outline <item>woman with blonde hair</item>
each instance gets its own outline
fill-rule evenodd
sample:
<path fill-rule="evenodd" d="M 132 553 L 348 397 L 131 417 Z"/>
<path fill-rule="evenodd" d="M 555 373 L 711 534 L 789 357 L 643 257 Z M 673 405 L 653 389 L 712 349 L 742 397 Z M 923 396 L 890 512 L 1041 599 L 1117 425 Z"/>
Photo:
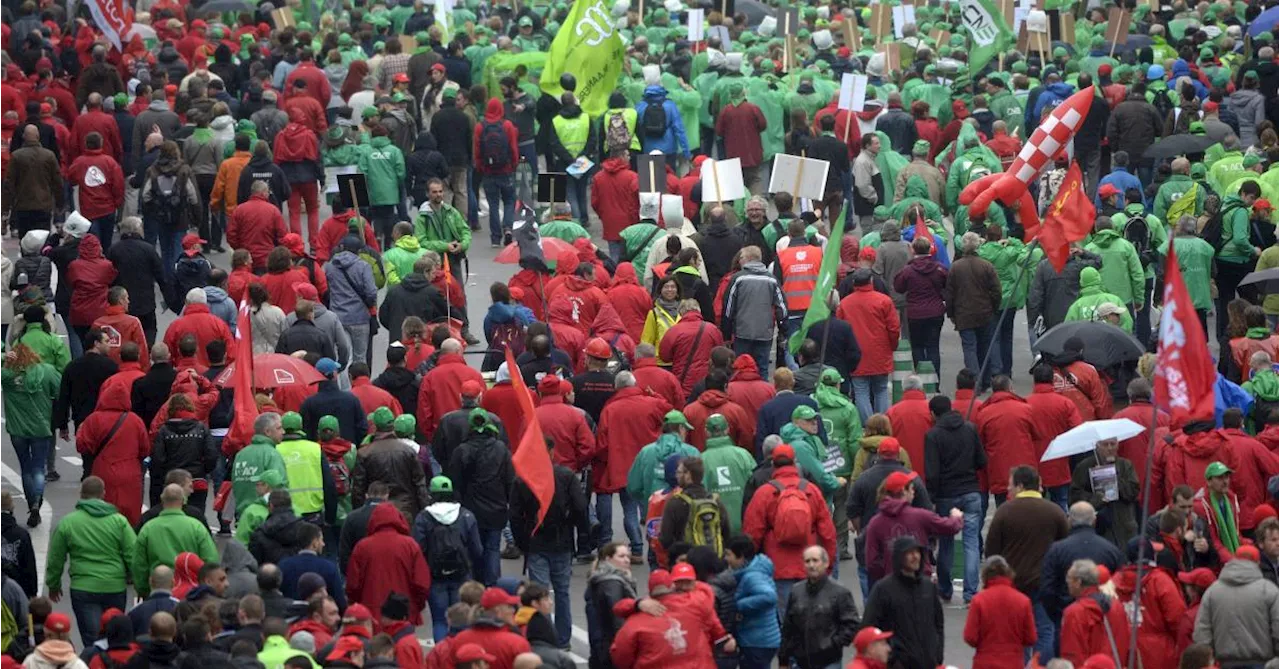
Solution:
<path fill-rule="evenodd" d="M 860 474 L 875 463 L 879 459 L 878 448 L 883 440 L 892 436 L 892 427 L 889 419 L 884 413 L 878 413 L 869 417 L 863 425 L 863 433 L 858 442 L 858 449 L 854 456 L 853 466 L 849 480 L 856 481 Z M 913 469 L 909 457 L 905 451 L 900 451 L 899 460 L 908 470 Z"/>

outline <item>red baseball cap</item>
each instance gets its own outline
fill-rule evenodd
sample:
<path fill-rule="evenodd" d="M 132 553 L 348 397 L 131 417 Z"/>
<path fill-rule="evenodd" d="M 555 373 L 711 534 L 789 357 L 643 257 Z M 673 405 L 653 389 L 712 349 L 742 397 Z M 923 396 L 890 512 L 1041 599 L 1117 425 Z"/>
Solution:
<path fill-rule="evenodd" d="M 1108 183 L 1101 186 L 1098 190 L 1098 196 L 1101 198 L 1105 198 L 1112 197 L 1119 194 L 1120 192 L 1118 188 L 1112 184 Z"/>
<path fill-rule="evenodd" d="M 859 252 L 859 259 L 862 260 L 875 261 L 877 254 L 876 248 L 869 246 L 864 246 Z"/>
<path fill-rule="evenodd" d="M 1255 525 L 1268 518 L 1275 518 L 1280 517 L 1276 508 L 1269 504 L 1264 503 L 1256 506 L 1253 512 L 1253 520 Z"/>
<path fill-rule="evenodd" d="M 473 398 L 482 394 L 484 390 L 484 385 L 480 382 L 473 380 L 466 380 L 461 387 L 461 395 L 467 397 Z"/>
<path fill-rule="evenodd" d="M 408 83 L 410 80 L 409 76 L 405 73 L 401 72 L 394 75 L 393 78 L 393 82 L 398 83 Z"/>
<path fill-rule="evenodd" d="M 342 636 L 337 638 L 331 651 L 325 658 L 329 662 L 346 660 L 353 653 L 364 650 L 364 644 L 360 638 L 352 635 Z"/>
<path fill-rule="evenodd" d="M 298 297 L 312 301 L 319 301 L 318 289 L 313 284 L 305 282 L 297 282 L 292 284 L 292 288 Z"/>
<path fill-rule="evenodd" d="M 692 565 L 685 563 L 678 563 L 671 569 L 671 576 L 673 581 L 677 581 L 697 580 L 696 572 Z"/>
<path fill-rule="evenodd" d="M 458 648 L 454 655 L 455 662 L 460 663 L 467 663 L 482 660 L 486 662 L 494 662 L 497 658 L 484 650 L 480 645 L 473 643 L 467 643 Z"/>
<path fill-rule="evenodd" d="M 1253 209 L 1257 211 L 1272 210 L 1272 203 L 1268 199 L 1264 198 L 1260 198 L 1254 201 Z"/>
<path fill-rule="evenodd" d="M 1235 558 L 1244 560 L 1248 560 L 1256 563 L 1260 562 L 1260 553 L 1256 547 L 1250 545 L 1246 545 L 1238 548 L 1235 553 Z"/>
<path fill-rule="evenodd" d="M 432 66 L 430 70 L 435 71 L 445 72 L 447 67 L 441 63 L 437 63 Z"/>
<path fill-rule="evenodd" d="M 68 634 L 71 630 L 71 620 L 65 613 L 55 612 L 48 615 L 45 620 L 44 626 L 47 631 L 62 634 Z"/>
<path fill-rule="evenodd" d="M 1207 113 L 1210 113 L 1218 111 L 1219 107 L 1218 103 L 1211 100 L 1205 102 L 1202 106 L 1202 110 Z"/>
<path fill-rule="evenodd" d="M 901 449 L 899 441 L 893 437 L 886 437 L 880 441 L 877 447 L 877 454 L 883 456 L 890 456 L 896 459 L 900 454 Z"/>
<path fill-rule="evenodd" d="M 520 607 L 520 599 L 500 588 L 496 587 L 489 587 L 484 590 L 480 600 L 480 606 L 486 609 L 490 609 L 500 606 L 507 606 Z"/>
<path fill-rule="evenodd" d="M 1114 661 L 1110 656 L 1100 653 L 1089 657 L 1082 666 L 1082 669 L 1116 669 Z"/>
<path fill-rule="evenodd" d="M 658 590 L 663 589 L 671 589 L 674 583 L 672 575 L 669 571 L 662 569 L 655 569 L 650 574 L 648 581 L 648 589 L 651 596 Z"/>
<path fill-rule="evenodd" d="M 781 444 L 774 448 L 770 460 L 776 463 L 780 460 L 789 460 L 794 462 L 795 458 L 795 451 L 793 447 L 787 444 Z"/>
<path fill-rule="evenodd" d="M 539 394 L 544 396 L 557 395 L 561 394 L 561 379 L 553 374 L 549 374 L 540 379 L 537 385 L 537 390 Z"/>
<path fill-rule="evenodd" d="M 1104 63 L 1098 67 L 1098 74 L 1101 76 L 1110 76 L 1113 71 L 1112 65 Z"/>
<path fill-rule="evenodd" d="M 196 29 L 203 29 L 207 27 L 207 23 L 201 19 L 197 19 L 191 22 L 191 28 Z"/>
<path fill-rule="evenodd" d="M 207 240 L 200 238 L 198 234 L 192 233 L 187 233 L 182 239 L 182 246 L 184 250 L 189 249 L 197 245 L 208 243 Z"/>
<path fill-rule="evenodd" d="M 871 644 L 877 641 L 886 640 L 892 637 L 894 633 L 890 631 L 885 631 L 875 627 L 866 627 L 859 631 L 855 638 L 853 643 L 858 653 L 861 654 L 865 652 Z"/>
<path fill-rule="evenodd" d="M 902 493 L 905 488 L 919 476 L 914 472 L 904 472 L 898 471 L 891 474 L 886 478 L 884 484 L 886 492 L 894 494 Z"/>
<path fill-rule="evenodd" d="M 1206 589 L 1215 582 L 1216 577 L 1213 571 L 1208 568 L 1201 567 L 1188 572 L 1179 572 L 1178 579 L 1181 583 L 1194 586 L 1202 589 Z"/>
<path fill-rule="evenodd" d="M 370 610 L 364 605 L 357 603 L 349 605 L 344 612 L 343 619 L 354 621 L 369 621 L 373 620 L 373 616 Z"/>

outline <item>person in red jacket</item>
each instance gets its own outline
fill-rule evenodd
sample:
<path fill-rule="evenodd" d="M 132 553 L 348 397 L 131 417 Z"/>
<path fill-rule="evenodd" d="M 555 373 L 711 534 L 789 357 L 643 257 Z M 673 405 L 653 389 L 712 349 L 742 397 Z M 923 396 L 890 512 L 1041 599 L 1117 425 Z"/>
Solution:
<path fill-rule="evenodd" d="M 528 268 L 521 268 L 507 281 L 513 299 L 527 307 L 532 311 L 536 320 L 545 320 L 545 286 L 552 276 L 548 273 Z"/>
<path fill-rule="evenodd" d="M 373 413 L 378 407 L 387 407 L 391 409 L 393 414 L 397 416 L 405 413 L 399 401 L 389 392 L 372 384 L 370 377 L 371 372 L 368 364 L 361 362 L 353 362 L 347 369 L 351 384 L 350 392 L 359 399 L 363 411 L 367 414 Z"/>
<path fill-rule="evenodd" d="M 1037 638 L 1033 609 L 1030 599 L 1013 586 L 1014 572 L 1003 557 L 996 555 L 985 560 L 982 570 L 983 588 L 971 601 L 963 632 L 964 642 L 976 649 L 973 661 L 975 666 L 993 669 L 1020 669 L 1025 666 L 1024 655 L 1027 648 L 1034 646 Z M 1050 658 L 1041 658 L 1042 663 Z"/>
<path fill-rule="evenodd" d="M 1031 407 L 1027 401 L 1012 391 L 1012 383 L 1008 376 L 998 375 L 992 379 L 993 392 L 974 419 L 982 443 L 987 454 L 990 491 L 995 495 L 997 506 L 1005 501 L 1008 485 L 1008 473 L 1015 467 L 1022 465 L 1036 467 L 1039 463 L 1036 446 L 1043 438 Z"/>
<path fill-rule="evenodd" d="M 605 294 L 595 283 L 594 275 L 595 269 L 594 264 L 581 263 L 576 250 L 565 250 L 557 259 L 557 276 L 546 284 L 544 291 L 549 307 L 553 312 L 558 302 L 567 302 L 571 309 L 572 324 L 585 335 L 589 330 L 600 308 L 607 300 Z"/>
<path fill-rule="evenodd" d="M 521 154 L 518 146 L 519 132 L 514 124 L 506 118 L 502 101 L 495 97 L 489 99 L 486 105 L 483 120 L 476 125 L 473 135 L 472 154 L 475 162 L 474 166 L 490 209 L 490 245 L 498 245 L 509 235 L 515 219 L 515 198 L 514 175 L 519 164 Z"/>
<path fill-rule="evenodd" d="M 1176 641 L 1174 647 L 1179 657 L 1187 647 L 1194 643 L 1193 636 L 1195 623 L 1204 593 L 1215 582 L 1217 577 L 1213 570 L 1206 567 L 1202 567 L 1189 571 L 1184 571 L 1177 574 L 1178 581 L 1182 584 L 1186 599 L 1189 603 L 1179 621 Z"/>
<path fill-rule="evenodd" d="M 266 273 L 260 276 L 258 280 L 268 292 L 270 302 L 281 309 L 286 315 L 294 313 L 298 299 L 306 299 L 293 288 L 298 284 L 309 284 L 317 287 L 317 298 L 325 294 L 327 283 L 312 280 L 306 269 L 295 263 L 291 248 L 277 246 L 267 254 Z M 297 237 L 301 237 L 291 233 L 285 237 Z M 321 273 L 321 269 L 317 264 L 316 271 Z M 304 260 L 310 259 L 304 255 Z"/>
<path fill-rule="evenodd" d="M 1071 470 L 1068 458 L 1058 458 L 1045 462 L 1040 460 L 1051 441 L 1061 434 L 1081 424 L 1082 421 L 1076 404 L 1053 390 L 1053 368 L 1044 364 L 1038 364 L 1032 370 L 1034 384 L 1033 393 L 1025 400 L 1031 411 L 1039 437 L 1035 444 L 1035 454 L 1043 489 L 1047 497 L 1066 511 L 1071 477 Z"/>
<path fill-rule="evenodd" d="M 708 156 L 698 155 L 693 157 L 691 170 L 680 179 L 678 185 L 680 194 L 683 200 L 683 217 L 691 221 L 698 219 L 698 213 L 702 203 L 693 200 L 693 189 L 701 183 L 701 168 Z M 659 225 L 676 229 L 680 228 L 682 221 L 663 221 Z"/>
<path fill-rule="evenodd" d="M 255 181 L 251 188 L 251 196 L 242 204 L 238 205 L 228 220 L 226 234 L 228 243 L 232 248 L 247 250 L 252 258 L 252 270 L 261 273 L 266 271 L 268 257 L 273 249 L 277 247 L 289 232 L 285 225 L 280 209 L 270 202 L 270 187 L 265 181 Z"/>
<path fill-rule="evenodd" d="M 762 137 L 767 127 L 767 122 L 760 108 L 747 100 L 745 87 L 740 81 L 731 79 L 727 90 L 729 101 L 721 110 L 715 126 L 715 134 L 723 143 L 726 159 L 740 158 L 744 184 L 752 194 L 758 194 L 762 189 L 760 166 L 763 161 Z"/>
<path fill-rule="evenodd" d="M 579 264 L 590 264 L 593 269 L 592 278 L 596 287 L 603 291 L 607 290 L 612 284 L 612 278 L 603 262 L 597 254 L 597 248 L 589 238 L 584 237 L 573 240 L 572 245 L 578 254 Z"/>
<path fill-rule="evenodd" d="M 170 389 L 170 397 L 160 406 L 148 427 L 149 439 L 154 443 L 164 422 L 169 416 L 169 405 L 174 396 L 186 394 L 194 408 L 193 412 L 196 419 L 207 424 L 211 411 L 218 403 L 220 396 L 220 389 L 198 369 L 184 369 L 175 363 L 178 373 Z"/>
<path fill-rule="evenodd" d="M 639 521 L 642 506 L 648 500 L 633 500 L 627 492 L 627 478 L 636 457 L 643 447 L 654 442 L 661 436 L 665 414 L 673 408 L 662 396 L 640 385 L 634 372 L 623 371 L 616 376 L 615 385 L 617 390 L 604 406 L 596 430 L 596 461 L 593 470 L 593 490 L 597 495 L 597 507 L 603 532 L 601 546 L 612 540 L 612 494 L 619 494 L 624 516 L 624 524 L 633 554 L 640 555 L 644 540 Z"/>
<path fill-rule="evenodd" d="M 854 290 L 839 303 L 835 316 L 850 324 L 861 349 L 862 356 L 851 380 L 854 390 L 854 398 L 863 421 L 874 414 L 888 411 L 890 403 L 888 380 L 894 366 L 893 356 L 901 333 L 901 325 L 897 310 L 889 296 L 874 290 L 871 269 L 860 268 L 852 273 Z"/>
<path fill-rule="evenodd" d="M 568 299 L 561 299 L 553 302 L 548 309 L 548 323 L 556 347 L 566 352 L 570 358 L 575 373 L 580 373 L 585 370 L 585 359 L 582 353 L 586 343 L 585 333 L 580 329 L 574 319 L 574 303 Z"/>
<path fill-rule="evenodd" d="M 301 234 L 301 211 L 304 206 L 307 212 L 307 230 L 309 239 L 315 240 L 318 234 L 319 220 L 319 185 L 325 178 L 320 156 L 320 146 L 319 135 L 309 127 L 308 119 L 301 107 L 288 108 L 289 123 L 276 135 L 273 148 L 274 160 L 281 168 L 290 185 L 290 193 L 288 202 L 290 227 L 293 232 Z M 313 242 L 312 251 L 317 251 Z"/>
<path fill-rule="evenodd" d="M 590 335 L 604 340 L 624 361 L 629 363 L 634 357 L 637 340 L 630 335 L 613 303 L 605 300 L 601 305 L 594 319 L 591 324 Z"/>
<path fill-rule="evenodd" d="M 317 101 L 310 93 L 312 86 L 305 80 L 299 79 L 287 84 L 286 90 L 290 92 L 281 108 L 289 117 L 292 123 L 296 113 L 303 124 L 318 137 L 324 135 L 328 128 L 325 112 L 325 104 Z M 303 69 L 301 65 L 295 69 L 294 74 Z M 326 79 L 325 86 L 329 87 Z M 312 70 L 317 71 L 313 65 Z"/>
<path fill-rule="evenodd" d="M 524 428 L 525 418 L 505 361 L 495 373 L 494 385 L 485 391 L 482 387 L 478 405 L 497 416 L 508 436 L 508 441 L 513 449 L 519 444 Z"/>
<path fill-rule="evenodd" d="M 595 457 L 597 448 L 596 439 L 587 423 L 586 413 L 568 402 L 565 395 L 573 390 L 571 385 L 565 386 L 567 382 L 552 374 L 548 374 L 539 381 L 537 388 L 539 403 L 535 410 L 535 415 L 542 428 L 544 435 L 554 441 L 555 447 L 552 456 L 555 463 L 563 465 L 577 472 L 589 465 Z"/>
<path fill-rule="evenodd" d="M 443 415 L 461 408 L 461 391 L 463 383 L 471 379 L 484 385 L 484 380 L 479 371 L 469 366 L 462 356 L 463 349 L 461 343 L 453 339 L 447 339 L 441 344 L 437 364 L 421 380 L 416 416 L 421 433 L 430 439 Z"/>
<path fill-rule="evenodd" d="M 1140 625 L 1138 631 L 1138 653 L 1142 667 L 1174 667 L 1178 664 L 1177 641 L 1178 626 L 1187 608 L 1177 577 L 1179 571 L 1177 559 L 1167 546 L 1148 543 L 1145 553 L 1149 561 L 1145 569 L 1142 581 Z"/>
<path fill-rule="evenodd" d="M 640 342 L 643 331 L 644 323 L 649 312 L 652 308 L 653 300 L 648 291 L 640 286 L 633 263 L 626 261 L 618 264 L 615 270 L 611 286 L 605 290 L 608 301 L 613 304 L 628 334 L 634 342 Z"/>
<path fill-rule="evenodd" d="M 132 525 L 137 526 L 141 513 L 143 490 L 142 462 L 150 453 L 151 440 L 142 419 L 133 412 L 129 395 L 118 393 L 102 393 L 92 414 L 76 428 L 76 449 L 82 456 L 92 459 L 91 474 L 102 479 L 106 490 L 105 501 L 113 505 Z"/>
<path fill-rule="evenodd" d="M 1063 394 L 1077 404 L 1083 421 L 1111 418 L 1113 411 L 1111 398 L 1107 386 L 1102 380 L 1096 368 L 1083 359 L 1084 343 L 1081 338 L 1073 336 L 1064 341 L 1062 354 L 1048 358 L 1055 371 L 1054 384 L 1055 390 Z"/>
<path fill-rule="evenodd" d="M 313 252 L 317 263 L 324 264 L 330 259 L 343 237 L 354 232 L 362 224 L 364 243 L 381 254 L 381 248 L 371 225 L 354 210 L 348 210 L 340 213 L 336 212 L 321 224 L 317 235 L 312 244 Z"/>
<path fill-rule="evenodd" d="M 923 383 L 917 375 L 910 375 L 903 380 L 903 398 L 891 407 L 886 414 L 892 424 L 892 434 L 906 452 L 912 463 L 925 463 L 924 442 L 925 436 L 933 425 L 933 416 L 928 407 L 928 401 L 923 390 Z M 916 470 L 924 480 L 923 466 L 918 466 Z"/>
<path fill-rule="evenodd" d="M 808 500 L 811 525 L 807 530 L 804 541 L 782 542 L 786 535 L 777 525 L 779 502 L 784 492 L 802 485 L 800 474 L 795 465 L 795 451 L 789 444 L 783 444 L 776 447 L 772 453 L 773 479 L 770 484 L 759 486 L 744 512 L 743 531 L 774 562 L 774 577 L 781 600 L 795 583 L 806 577 L 803 555 L 805 548 L 819 544 L 831 555 L 836 555 L 836 536 L 831 514 L 817 484 L 804 483 L 802 491 Z"/>
<path fill-rule="evenodd" d="M 75 331 L 75 335 L 82 339 L 94 322 L 106 312 L 108 290 L 117 275 L 116 267 L 103 256 L 101 243 L 95 234 L 86 234 L 79 245 L 79 257 L 70 263 L 68 271 L 68 282 L 71 288 L 71 307 L 69 317 L 69 322 Z"/>
<path fill-rule="evenodd" d="M 713 324 L 704 321 L 700 306 L 696 300 L 687 299 L 680 302 L 679 311 L 680 320 L 668 329 L 659 344 L 659 358 L 672 362 L 671 371 L 681 383 L 681 391 L 687 397 L 698 382 L 706 378 L 710 368 L 710 351 L 724 343 L 720 329 Z"/>
<path fill-rule="evenodd" d="M 90 233 L 99 237 L 105 252 L 110 246 L 116 224 L 116 212 L 124 202 L 125 180 L 122 169 L 114 156 L 104 150 L 103 135 L 91 131 L 84 140 L 82 153 L 68 167 L 66 175 L 71 185 L 78 187 L 79 199 L 79 213 L 91 221 Z"/>
<path fill-rule="evenodd" d="M 755 421 L 752 415 L 731 400 L 725 391 L 728 381 L 727 375 L 722 371 L 717 370 L 708 374 L 705 380 L 705 390 L 692 402 L 682 410 L 692 427 L 687 442 L 701 451 L 705 449 L 707 439 L 706 422 L 711 415 L 720 414 L 729 422 L 729 435 L 734 443 L 749 449 L 755 444 Z"/>
<path fill-rule="evenodd" d="M 367 607 L 382 607 L 388 600 L 388 596 L 402 593 L 408 595 L 407 620 L 413 626 L 422 625 L 422 610 L 426 603 L 431 583 L 431 574 L 419 545 L 410 535 L 407 520 L 393 504 L 381 504 L 374 507 L 368 521 L 367 534 L 357 542 L 348 562 L 345 590 L 349 602 L 357 602 Z"/>
<path fill-rule="evenodd" d="M 1144 485 L 1146 473 L 1146 457 L 1149 441 L 1148 431 L 1154 414 L 1157 428 L 1167 428 L 1170 423 L 1169 414 L 1164 411 L 1154 412 L 1151 401 L 1152 393 L 1151 382 L 1140 377 L 1130 382 L 1127 388 L 1129 405 L 1114 414 L 1114 419 L 1129 419 L 1143 427 L 1143 433 L 1120 442 L 1118 456 L 1127 459 L 1133 464 L 1137 474 L 1140 487 Z M 1164 505 L 1164 490 L 1156 487 L 1153 482 L 1150 508 L 1158 508 Z"/>
<path fill-rule="evenodd" d="M 225 322 L 210 312 L 207 303 L 207 297 L 203 289 L 193 288 L 186 295 L 186 303 L 181 316 L 171 323 L 165 334 L 164 342 L 171 352 L 179 352 L 179 343 L 186 334 L 193 334 L 197 341 L 196 357 L 199 364 L 207 368 L 210 363 L 205 348 L 210 341 L 222 340 L 226 345 L 229 358 L 233 355 L 234 348 L 232 336 Z"/>
<path fill-rule="evenodd" d="M 730 400 L 744 409 L 750 417 L 758 415 L 760 408 L 776 395 L 777 391 L 773 384 L 761 377 L 754 358 L 748 354 L 741 354 L 736 357 L 733 364 L 733 373 L 729 380 L 726 391 Z"/>
<path fill-rule="evenodd" d="M 634 608 L 634 600 L 624 600 L 615 606 L 614 613 L 629 612 L 626 621 L 616 634 L 610 648 L 612 664 L 620 669 L 705 669 L 716 665 L 712 651 L 714 643 L 727 639 L 725 650 L 732 653 L 737 643 L 725 634 L 721 623 L 701 594 L 676 591 L 672 574 L 659 568 L 651 573 L 648 584 L 649 596 L 667 608 L 661 616 L 648 615 Z"/>
<path fill-rule="evenodd" d="M 520 604 L 520 599 L 497 587 L 489 587 L 481 594 L 480 611 L 470 627 L 456 635 L 455 662 L 459 661 L 456 654 L 472 643 L 485 649 L 496 659 L 489 663 L 489 669 L 513 669 L 516 655 L 532 651 L 529 642 L 522 636 L 512 630 L 516 611 Z"/>
<path fill-rule="evenodd" d="M 686 396 L 683 391 L 679 380 L 666 368 L 658 364 L 656 349 L 650 344 L 641 344 L 637 346 L 631 370 L 636 379 L 636 385 L 647 393 L 655 395 L 667 401 L 672 409 L 682 410 L 686 401 Z"/>
<path fill-rule="evenodd" d="M 206 35 L 207 25 L 203 19 L 196 19 L 191 22 L 189 32 L 175 43 L 175 47 L 178 52 L 186 61 L 191 62 L 195 60 L 197 55 L 197 50 L 207 45 Z"/>
<path fill-rule="evenodd" d="M 620 234 L 623 229 L 639 221 L 639 177 L 630 167 L 627 150 L 623 148 L 614 150 L 609 158 L 604 161 L 601 170 L 592 177 L 591 207 L 600 216 L 603 239 L 609 244 L 609 253 L 615 262 L 622 261 L 625 251 L 625 245 Z"/>
<path fill-rule="evenodd" d="M 1066 581 L 1070 594 L 1077 599 L 1063 613 L 1060 641 L 1060 657 L 1081 666 L 1086 659 L 1096 654 L 1112 655 L 1112 647 L 1109 638 L 1113 638 L 1120 658 L 1127 658 L 1130 639 L 1130 628 L 1127 614 L 1119 601 L 1099 591 L 1098 567 L 1092 560 L 1075 560 L 1066 573 Z M 1106 626 L 1110 627 L 1111 635 L 1107 633 Z"/>
<path fill-rule="evenodd" d="M 326 107 L 331 97 L 331 87 L 325 72 L 316 65 L 313 52 L 308 48 L 301 48 L 299 52 L 299 60 L 298 65 L 286 78 L 286 91 L 290 91 L 287 97 L 288 101 L 300 95 L 306 96 L 316 101 L 322 110 Z M 322 134 L 326 128 L 321 128 L 316 134 Z M 305 83 L 300 87 L 296 84 L 300 81 Z M 325 118 L 323 112 L 319 118 Z"/>
<path fill-rule="evenodd" d="M 127 290 L 122 286 L 113 286 L 107 293 L 107 308 L 105 313 L 93 322 L 92 327 L 100 329 L 107 334 L 110 346 L 109 357 L 117 363 L 121 363 L 121 349 L 123 345 L 133 342 L 139 350 L 137 363 L 143 372 L 150 368 L 149 351 L 141 321 L 136 317 L 128 314 L 129 298 Z"/>
<path fill-rule="evenodd" d="M 1203 521 L 1208 533 L 1203 538 L 1209 543 L 1209 550 L 1217 552 L 1219 566 L 1232 560 L 1242 541 L 1239 530 L 1239 524 L 1241 513 L 1237 495 L 1231 491 L 1231 486 L 1233 470 L 1222 462 L 1214 461 L 1207 466 L 1203 472 L 1204 486 L 1198 489 L 1193 498 L 1193 507 L 1196 518 Z"/>
<path fill-rule="evenodd" d="M 993 137 L 986 142 L 985 146 L 997 155 L 1005 169 L 1011 165 L 1021 149 L 1022 143 L 1019 139 L 1008 134 L 1007 125 L 1003 120 L 996 120 L 993 124 Z"/>
<path fill-rule="evenodd" d="M 142 370 L 139 360 L 139 349 L 135 342 L 125 342 L 115 354 L 119 356 L 120 362 L 117 372 L 106 379 L 99 390 L 99 394 L 114 393 L 122 393 L 131 396 L 133 383 L 147 374 Z"/>
<path fill-rule="evenodd" d="M 895 634 L 890 631 L 884 631 L 874 626 L 865 627 L 855 636 L 853 644 L 857 654 L 849 665 L 847 669 L 887 669 L 887 663 L 892 653 L 892 647 L 888 641 Z"/>
<path fill-rule="evenodd" d="M 1217 431 L 1227 440 L 1234 462 L 1235 472 L 1231 486 L 1238 496 L 1240 505 L 1245 511 L 1239 521 L 1239 529 L 1242 535 L 1250 535 L 1260 519 L 1254 518 L 1253 510 L 1259 505 L 1269 501 L 1267 493 L 1267 482 L 1274 476 L 1280 473 L 1280 464 L 1275 455 L 1258 441 L 1243 431 L 1244 417 L 1242 410 L 1232 407 L 1223 413 L 1223 428 Z"/>
<path fill-rule="evenodd" d="M 71 146 L 74 158 L 87 148 L 86 142 L 90 134 L 97 133 L 101 140 L 100 147 L 105 154 L 116 160 L 121 160 L 123 153 L 123 146 L 119 132 L 119 127 L 113 116 L 103 111 L 103 99 L 100 93 L 91 93 L 86 100 L 86 111 L 77 118 L 72 128 L 72 139 Z"/>
<path fill-rule="evenodd" d="M 849 159 L 852 160 L 857 157 L 861 149 L 861 129 L 857 118 L 850 112 L 838 108 L 839 96 L 838 91 L 827 106 L 817 111 L 813 116 L 812 131 L 815 137 L 821 135 L 822 119 L 827 116 L 834 116 L 836 136 L 842 139 L 847 146 Z"/>
<path fill-rule="evenodd" d="M 1182 433 L 1177 435 L 1162 457 L 1153 462 L 1153 481 L 1163 482 L 1165 500 L 1173 499 L 1172 491 L 1175 485 L 1186 484 L 1194 490 L 1205 486 L 1206 480 L 1204 472 L 1209 464 L 1216 461 L 1221 462 L 1234 471 L 1238 468 L 1227 436 L 1215 429 L 1211 420 L 1190 422 L 1183 427 Z M 1154 469 L 1159 468 L 1158 474 Z"/>

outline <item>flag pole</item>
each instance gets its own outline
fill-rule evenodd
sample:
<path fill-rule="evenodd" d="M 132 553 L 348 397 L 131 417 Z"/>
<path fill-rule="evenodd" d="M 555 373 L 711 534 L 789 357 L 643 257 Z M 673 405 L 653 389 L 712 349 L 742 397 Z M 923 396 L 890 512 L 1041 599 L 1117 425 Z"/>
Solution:
<path fill-rule="evenodd" d="M 1020 266 L 1019 271 L 1014 283 L 1012 294 L 1016 294 L 1017 289 L 1028 269 L 1034 256 L 1034 251 L 1041 245 L 1038 236 L 1026 247 L 1027 255 Z M 988 349 L 980 367 L 977 371 L 978 385 L 981 389 L 984 373 L 989 365 L 994 347 L 989 344 Z M 1016 309 L 1001 309 L 1000 317 L 996 325 L 996 334 L 993 334 L 992 339 L 998 334 L 1009 312 Z M 964 418 L 970 420 L 976 402 L 971 402 Z"/>
<path fill-rule="evenodd" d="M 1149 510 L 1152 472 L 1152 463 L 1156 447 L 1156 429 L 1158 424 L 1159 408 L 1154 397 L 1151 397 L 1152 408 L 1144 473 L 1141 508 L 1138 524 L 1141 539 L 1138 544 L 1136 583 L 1133 599 L 1134 604 L 1130 618 L 1131 632 L 1130 645 L 1125 669 L 1133 669 L 1136 659 L 1141 605 L 1142 585 L 1146 549 L 1148 542 L 1145 537 L 1145 525 Z"/>

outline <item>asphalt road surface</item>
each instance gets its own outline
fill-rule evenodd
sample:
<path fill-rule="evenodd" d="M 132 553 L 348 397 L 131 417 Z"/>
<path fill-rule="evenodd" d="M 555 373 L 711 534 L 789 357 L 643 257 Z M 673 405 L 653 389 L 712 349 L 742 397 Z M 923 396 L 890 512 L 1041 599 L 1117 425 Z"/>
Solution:
<path fill-rule="evenodd" d="M 81 463 L 73 443 L 58 441 L 57 446 L 60 481 L 48 484 L 42 509 L 43 523 L 32 532 L 40 567 L 40 582 L 43 588 L 45 554 L 51 529 L 62 516 L 74 509 L 78 496 Z M 488 286 L 495 281 L 505 282 L 515 270 L 515 266 L 495 263 L 493 259 L 498 250 L 487 247 L 487 232 L 474 233 L 470 256 L 470 275 L 465 286 L 470 314 L 477 336 L 481 336 L 479 324 L 489 304 Z M 958 606 L 945 607 L 946 659 L 948 664 L 963 668 L 971 667 L 972 650 L 961 640 L 966 610 Z M 583 666 L 588 653 L 587 636 L 582 596 L 585 590 L 589 565 L 574 565 L 572 582 L 574 629 L 572 651 Z M 948 394 L 954 390 L 954 375 L 964 365 L 958 333 L 948 324 L 943 330 L 941 342 L 942 360 L 941 391 Z M 1024 310 L 1016 315 L 1014 364 L 1016 391 L 1029 394 L 1032 385 L 1028 373 L 1031 361 L 1026 335 L 1026 318 Z M 0 439 L 3 443 L 3 489 L 11 492 L 16 500 L 16 513 L 20 522 L 25 520 L 26 509 L 15 455 L 6 431 Z M 841 563 L 839 582 L 853 590 L 861 613 L 863 604 L 856 577 L 855 562 Z M 388 333 L 383 328 L 376 337 L 372 352 L 375 375 L 384 368 Z M 520 575 L 523 565 L 521 560 L 504 560 L 503 575 Z M 208 255 L 214 266 L 230 269 L 230 253 Z M 614 538 L 626 537 L 622 525 L 622 514 L 614 508 Z M 18 254 L 17 241 L 6 237 L 3 243 L 4 253 L 15 259 Z M 165 310 L 158 318 L 161 335 L 177 314 Z M 647 581 L 647 566 L 635 567 L 634 574 L 642 589 Z M 417 636 L 430 645 L 430 623 L 418 629 Z M 55 608 L 71 615 L 69 598 L 64 598 Z M 473 366 L 479 367 L 482 355 L 474 354 L 466 356 Z M 600 246 L 598 221 L 589 227 Z M 330 213 L 327 207 L 322 212 L 322 222 Z M 216 528 L 216 522 L 210 513 L 210 524 Z M 853 654 L 849 650 L 845 656 L 846 663 Z"/>

